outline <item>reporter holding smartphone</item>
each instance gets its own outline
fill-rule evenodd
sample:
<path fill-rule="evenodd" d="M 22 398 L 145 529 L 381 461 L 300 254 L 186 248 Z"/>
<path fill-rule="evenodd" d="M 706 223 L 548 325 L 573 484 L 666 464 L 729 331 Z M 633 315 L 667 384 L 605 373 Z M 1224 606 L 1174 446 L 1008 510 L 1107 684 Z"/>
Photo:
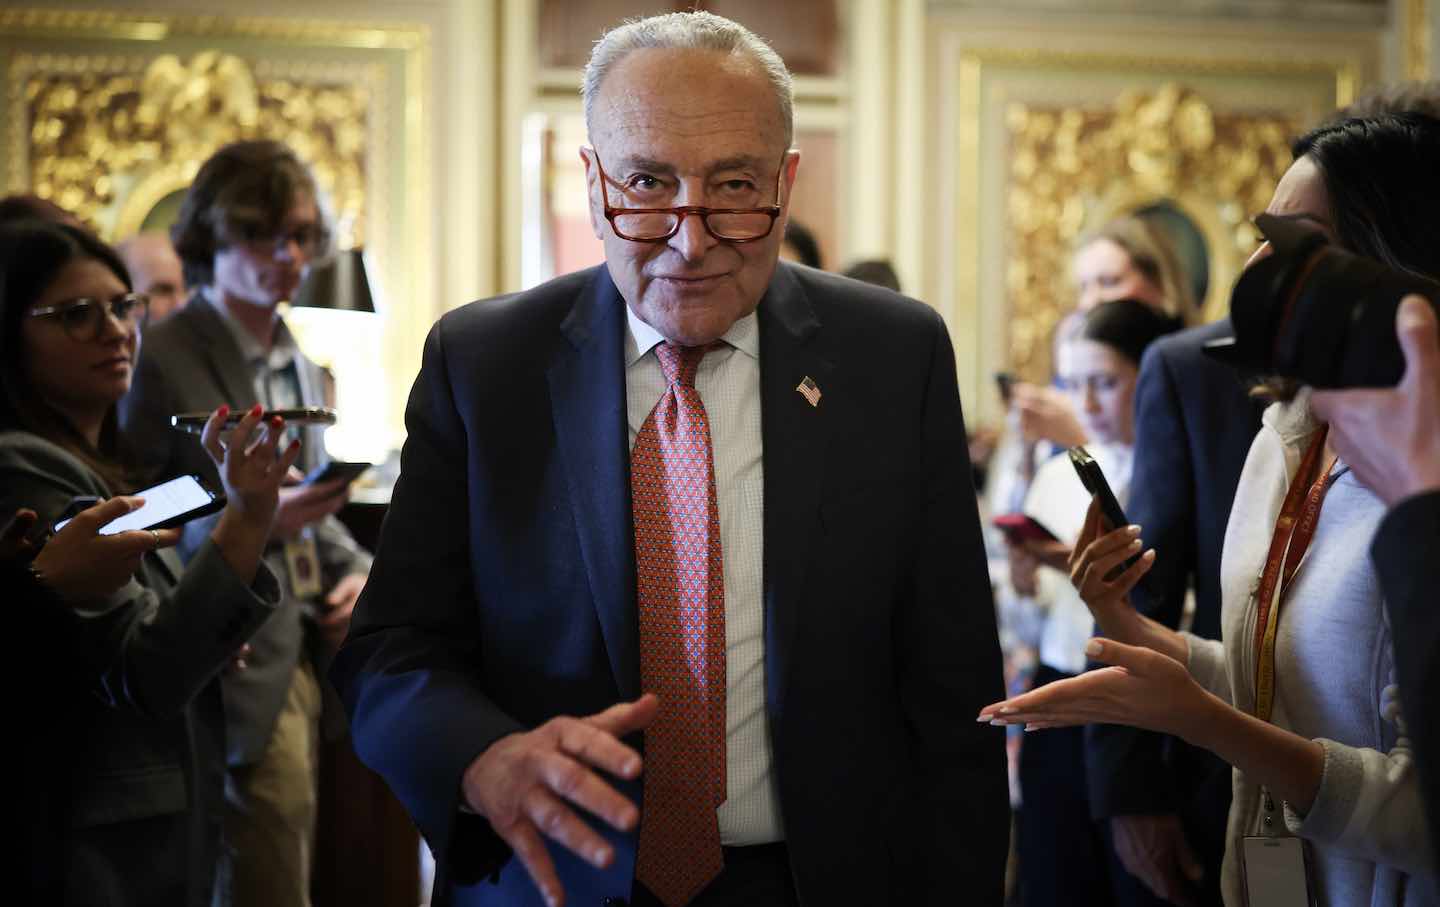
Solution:
<path fill-rule="evenodd" d="M 190 472 L 209 478 L 214 470 L 191 436 L 171 428 L 171 416 L 188 411 L 207 411 L 227 402 L 237 409 L 258 402 L 270 410 L 323 405 L 322 371 L 301 352 L 277 308 L 295 293 L 314 259 L 325 253 L 329 239 L 313 177 L 290 149 L 274 141 L 243 141 L 222 148 L 203 164 L 188 190 L 172 235 L 194 295 L 188 304 L 148 332 L 131 393 L 120 403 L 120 427 L 148 476 L 157 479 Z M 265 561 L 281 582 L 284 598 L 278 614 L 255 636 L 248 670 L 223 681 L 228 738 L 227 853 L 232 857 L 236 903 L 284 907 L 308 907 L 318 801 L 317 780 L 322 727 L 332 738 L 345 732 L 343 709 L 324 679 L 326 666 L 348 629 L 351 612 L 369 573 L 371 559 L 335 515 L 347 500 L 345 480 L 303 483 L 298 471 L 282 492 Z M 324 459 L 323 430 L 306 426 L 299 469 L 309 472 Z M 189 558 L 206 522 L 188 528 L 178 550 Z"/>
<path fill-rule="evenodd" d="M 1111 666 L 982 709 L 980 718 L 1041 728 L 1092 722 L 1124 724 L 1172 734 L 1211 750 L 1235 767 L 1221 888 L 1227 906 L 1279 902 L 1269 884 L 1278 884 L 1286 901 L 1324 907 L 1430 905 L 1440 901 L 1433 843 L 1422 809 L 1406 717 L 1424 711 L 1426 703 L 1405 702 L 1399 686 L 1398 640 L 1386 617 L 1382 586 L 1366 550 L 1385 513 L 1385 503 L 1339 452 L 1311 405 L 1310 390 L 1288 379 L 1267 382 L 1272 398 L 1240 479 L 1222 556 L 1222 642 L 1176 632 L 1134 611 L 1127 593 L 1154 561 L 1153 551 L 1114 579 L 1108 571 L 1143 549 L 1142 527 L 1103 528 L 1093 504 L 1072 565 L 1072 577 L 1108 639 L 1090 642 L 1091 657 Z M 1440 226 L 1432 202 L 1440 193 L 1440 121 L 1421 115 L 1348 119 L 1321 128 L 1295 142 L 1295 161 L 1278 186 L 1267 214 L 1318 231 L 1347 252 L 1413 275 L 1440 279 Z M 1272 253 L 1267 243 L 1250 264 Z"/>
<path fill-rule="evenodd" d="M 1049 907 L 1111 904 L 1112 874 L 1102 830 L 1091 818 L 1086 792 L 1082 729 L 1072 728 L 1022 740 L 1019 764 L 1021 799 L 1017 843 L 1022 904 Z M 1059 345 L 1057 366 L 1058 384 L 1069 400 L 1091 442 L 1086 448 L 1098 459 L 1121 505 L 1127 497 L 1134 442 L 1133 397 L 1140 359 L 1149 343 L 1182 327 L 1181 319 L 1163 314 L 1140 300 L 1128 299 L 1099 303 L 1085 314 L 1075 336 Z M 1007 545 L 1014 589 L 1041 614 L 1035 686 L 1078 675 L 1085 670 L 1085 646 L 1094 625 L 1090 611 L 1069 583 L 1066 564 L 1079 533 L 1088 496 L 1067 455 L 1063 451 L 1040 465 L 1025 500 L 1024 512 L 1060 536 L 1057 541 Z"/>
<path fill-rule="evenodd" d="M 42 609 L 23 608 L 11 689 L 53 718 L 52 734 L 33 739 L 32 763 L 22 775 L 44 834 L 32 836 L 30 902 L 205 905 L 211 903 L 219 851 L 225 727 L 217 678 L 254 630 L 273 614 L 280 598 L 278 584 L 260 560 L 276 511 L 280 483 L 299 452 L 296 444 L 280 450 L 281 424 L 261 425 L 258 410 L 229 432 L 219 430 L 226 413 L 218 410 L 202 439 L 229 500 L 207 541 L 184 569 L 169 550 L 135 553 L 135 541 L 149 535 L 154 549 L 174 540 L 174 533 L 144 531 L 94 537 L 112 511 L 131 508 L 135 501 L 109 501 L 78 515 L 35 557 L 29 579 L 53 598 L 49 619 L 26 622 Z M 115 436 L 115 403 L 128 391 L 146 309 L 145 297 L 131 293 L 127 273 L 113 251 L 85 231 L 34 221 L 0 227 L 0 513 L 32 508 L 40 525 L 50 525 L 77 496 L 108 497 L 135 487 Z M 88 575 L 73 568 L 76 557 L 100 558 Z M 116 565 L 133 570 L 119 586 Z"/>

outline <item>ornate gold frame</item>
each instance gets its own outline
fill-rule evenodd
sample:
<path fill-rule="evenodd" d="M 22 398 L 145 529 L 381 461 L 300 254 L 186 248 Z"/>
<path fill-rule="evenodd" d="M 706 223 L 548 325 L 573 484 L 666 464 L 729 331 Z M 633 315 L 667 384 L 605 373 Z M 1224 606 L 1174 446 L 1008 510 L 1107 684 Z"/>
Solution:
<path fill-rule="evenodd" d="M 956 123 L 956 170 L 954 188 L 954 258 L 951 284 L 956 315 L 968 310 L 978 315 L 982 294 L 981 227 L 998 227 L 985 221 L 981 133 L 984 124 L 986 75 L 991 67 L 1017 67 L 1029 72 L 1084 73 L 1129 73 L 1182 81 L 1186 75 L 1272 77 L 1321 76 L 1332 86 L 1336 106 L 1352 102 L 1361 84 L 1361 71 L 1354 61 L 1327 62 L 1303 60 L 1203 57 L 1162 54 L 1134 54 L 1025 48 L 969 48 L 960 49 L 954 64 L 957 83 L 951 107 Z M 1030 362 L 1037 338 L 1005 336 L 1005 354 L 998 358 L 985 353 L 985 338 L 977 339 L 974 349 L 986 363 L 973 362 L 978 377 L 988 368 L 1028 367 L 1031 371 L 1048 361 L 1048 348 L 1036 362 Z M 1101 206 L 1115 212 L 1148 199 L 1116 197 Z M 1197 222 L 1204 223 L 1205 216 L 1182 197 L 1177 201 Z M 1024 350 L 1011 347 L 1018 338 Z M 1212 281 L 1217 269 L 1212 263 Z M 991 408 L 982 402 L 982 412 Z"/>
<path fill-rule="evenodd" d="M 384 406 L 389 439 L 397 443 L 404 433 L 400 417 L 409 380 L 417 370 L 423 336 L 441 308 L 434 297 L 431 240 L 434 207 L 431 184 L 430 115 L 431 34 L 429 25 L 405 22 L 357 22 L 263 17 L 39 9 L 0 9 L 0 37 L 96 44 L 94 53 L 129 55 L 166 42 L 172 52 L 190 53 L 209 41 L 257 50 L 256 72 L 262 72 L 267 57 L 301 61 L 280 66 L 331 68 L 374 65 L 383 69 L 402 107 L 389 109 L 373 150 L 396 155 L 367 177 L 367 251 L 380 266 L 376 279 L 398 304 L 387 316 L 383 356 L 392 387 Z M 182 166 L 154 171 L 121 216 L 129 223 L 151 204 L 189 179 Z M 27 186 L 23 137 L 12 122 L 7 128 L 5 184 L 11 192 Z M 14 58 L 31 55 L 43 62 L 47 51 L 22 45 Z M 358 56 L 350 51 L 395 52 Z M 82 56 L 93 52 L 80 45 L 74 52 Z M 392 135 L 403 123 L 403 136 Z"/>

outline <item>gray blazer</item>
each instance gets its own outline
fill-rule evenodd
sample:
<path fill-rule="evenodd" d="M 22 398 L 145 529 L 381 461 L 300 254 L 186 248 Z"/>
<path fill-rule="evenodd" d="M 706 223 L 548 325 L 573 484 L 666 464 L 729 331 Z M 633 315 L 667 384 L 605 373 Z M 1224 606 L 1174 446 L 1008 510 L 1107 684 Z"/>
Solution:
<path fill-rule="evenodd" d="M 212 543 L 202 545 L 185 568 L 170 550 L 147 555 L 136 576 L 107 600 L 76 608 L 63 625 L 65 638 L 24 641 L 49 653 L 60 665 L 43 692 L 66 714 L 63 740 L 35 741 L 48 748 L 51 761 L 40 778 L 25 781 L 55 786 L 55 796 L 46 799 L 59 814 L 37 824 L 56 829 L 65 903 L 209 905 L 214 884 L 223 809 L 224 723 L 218 677 L 240 645 L 275 612 L 281 600 L 277 580 L 263 565 L 249 585 L 236 576 Z M 30 433 L 0 432 L 0 513 L 28 505 L 49 525 L 76 496 L 112 494 L 98 476 L 68 452 Z"/>
<path fill-rule="evenodd" d="M 151 480 L 158 481 L 182 474 L 197 473 L 218 486 L 218 473 L 195 436 L 171 429 L 170 417 L 179 412 L 212 410 L 223 403 L 240 410 L 257 402 L 251 372 L 229 328 L 209 303 L 200 297 L 146 330 L 131 391 L 120 401 L 119 414 L 123 437 Z M 323 678 L 328 660 L 306 614 L 313 604 L 294 597 L 282 544 L 272 542 L 264 559 L 280 581 L 284 596 L 280 613 L 249 641 L 254 650 L 247 671 L 222 679 L 231 765 L 254 763 L 263 755 L 300 658 L 310 658 Z M 331 516 L 314 527 L 325 588 L 351 573 L 369 573 L 370 558 L 339 521 Z M 306 428 L 299 467 L 307 471 L 325 460 L 322 428 Z M 213 518 L 190 524 L 179 549 L 183 558 L 191 557 L 213 524 Z M 302 387 L 316 389 L 323 387 L 319 366 L 300 356 Z M 330 709 L 326 719 L 341 721 L 340 709 Z M 322 399 L 305 400 L 307 405 L 322 405 Z"/>

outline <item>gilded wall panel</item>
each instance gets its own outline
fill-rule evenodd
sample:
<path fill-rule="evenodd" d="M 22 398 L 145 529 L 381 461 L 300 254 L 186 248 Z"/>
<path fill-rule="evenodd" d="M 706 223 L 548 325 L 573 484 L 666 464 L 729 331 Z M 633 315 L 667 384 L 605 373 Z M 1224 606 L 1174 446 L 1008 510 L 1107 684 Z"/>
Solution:
<path fill-rule="evenodd" d="M 1275 112 L 1218 112 L 1199 94 L 1172 82 L 1155 91 L 1126 91 L 1109 106 L 1057 106 L 1013 102 L 1006 110 L 1009 157 L 1005 291 L 1010 316 L 1008 350 L 1013 368 L 1032 380 L 1046 381 L 1050 370 L 1050 338 L 1059 319 L 1072 309 L 1075 291 L 1070 274 L 1070 257 L 1080 236 L 1117 216 L 1164 203 L 1190 222 L 1204 242 L 1209 292 L 1203 321 L 1224 315 L 1227 289 L 1258 242 L 1249 218 L 1263 209 L 1290 162 L 1289 140 L 1300 128 L 1297 117 Z"/>
<path fill-rule="evenodd" d="M 19 55 L 11 64 L 10 83 L 25 120 L 12 124 L 11 186 L 24 186 L 75 213 L 109 239 L 118 239 L 149 225 L 156 208 L 187 187 L 199 164 L 225 143 L 267 136 L 289 144 L 312 168 L 332 211 L 341 247 L 364 245 L 367 213 L 367 164 L 371 110 L 383 110 L 385 89 L 381 71 L 374 66 L 267 62 L 257 67 L 236 55 L 204 50 L 185 60 L 172 53 L 153 57 L 117 56 Z"/>

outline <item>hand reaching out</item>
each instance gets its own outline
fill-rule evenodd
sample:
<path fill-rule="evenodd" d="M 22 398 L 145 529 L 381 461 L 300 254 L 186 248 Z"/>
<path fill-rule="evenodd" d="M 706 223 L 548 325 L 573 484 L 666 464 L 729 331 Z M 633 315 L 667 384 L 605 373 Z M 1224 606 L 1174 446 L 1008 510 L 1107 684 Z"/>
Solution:
<path fill-rule="evenodd" d="M 550 907 L 562 905 L 565 896 L 543 838 L 552 839 L 597 868 L 607 867 L 615 856 L 612 847 L 574 812 L 571 805 L 580 807 L 622 832 L 635 827 L 639 817 L 637 808 L 602 778 L 600 771 L 628 780 L 640 776 L 641 756 L 620 741 L 623 736 L 648 727 L 658 714 L 658 698 L 648 693 L 633 702 L 621 703 L 588 718 L 557 717 L 529 732 L 516 733 L 497 740 L 466 769 L 462 782 L 462 799 L 472 810 L 488 819 L 492 828 L 515 852 Z"/>
<path fill-rule="evenodd" d="M 180 537 L 180 529 L 150 530 L 134 530 L 108 535 L 98 534 L 101 528 L 114 520 L 139 508 L 145 502 L 141 497 L 117 496 L 92 506 L 78 514 L 47 542 L 33 560 L 34 568 L 42 576 L 44 584 L 62 601 L 68 604 L 80 604 L 104 599 L 121 587 L 135 574 L 145 553 L 176 544 Z"/>
<path fill-rule="evenodd" d="M 1086 656 L 1112 667 L 1095 669 L 1075 677 L 1057 681 L 982 709 L 977 720 L 1003 725 L 1022 724 L 1029 730 L 1094 723 L 1120 724 L 1178 736 L 1193 743 L 1213 707 L 1229 708 L 1191 679 L 1185 665 L 1167 655 L 1146 647 L 1126 645 L 1112 640 L 1092 639 L 1086 646 Z"/>

